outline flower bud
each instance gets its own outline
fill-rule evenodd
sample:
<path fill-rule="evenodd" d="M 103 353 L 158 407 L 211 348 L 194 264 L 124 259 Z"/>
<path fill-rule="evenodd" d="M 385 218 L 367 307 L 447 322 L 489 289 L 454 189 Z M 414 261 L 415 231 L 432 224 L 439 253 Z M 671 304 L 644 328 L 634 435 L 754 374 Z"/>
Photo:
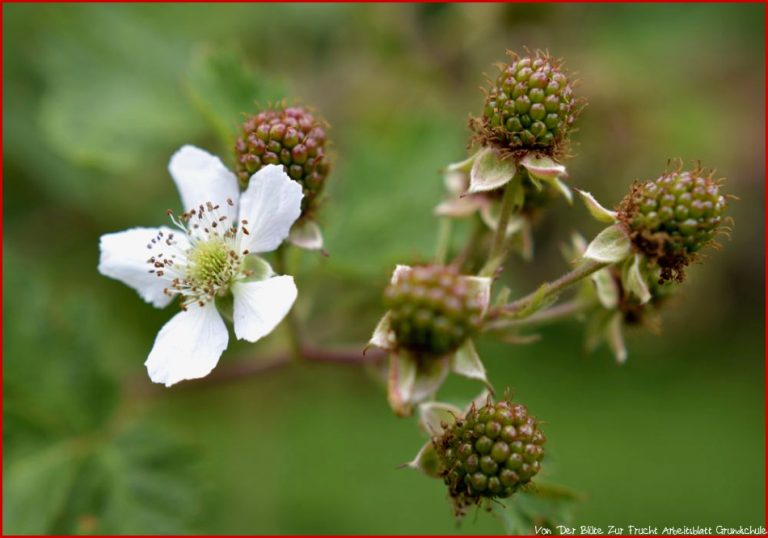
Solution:
<path fill-rule="evenodd" d="M 655 180 L 633 185 L 631 192 L 623 199 L 619 207 L 618 218 L 628 230 L 634 247 L 660 268 L 660 281 L 683 280 L 685 267 L 696 258 L 696 253 L 707 245 L 712 244 L 725 216 L 727 205 L 725 196 L 720 193 L 720 180 L 712 180 L 712 174 L 705 175 L 701 169 L 685 171 L 678 170 L 664 174 Z"/>
<path fill-rule="evenodd" d="M 479 503 L 485 499 L 502 498 L 508 497 L 530 481 L 540 471 L 546 438 L 539 428 L 537 420 L 529 415 L 526 406 L 512 403 L 507 395 L 495 404 L 489 398 L 485 405 L 478 408 L 473 404 L 464 417 L 447 426 L 441 436 L 433 441 L 443 470 L 443 476 L 457 513 L 461 515 L 466 507 Z"/>
<path fill-rule="evenodd" d="M 434 265 L 409 268 L 386 288 L 384 298 L 385 304 L 390 310 L 390 323 L 396 339 L 396 345 L 414 353 L 418 356 L 443 356 L 459 348 L 479 327 L 482 315 L 483 305 L 458 272 L 452 267 Z"/>
<path fill-rule="evenodd" d="M 474 119 L 471 124 L 477 141 L 486 146 L 492 146 L 503 153 L 510 153 L 516 157 L 521 157 L 528 153 L 533 152 L 553 157 L 562 156 L 566 149 L 569 132 L 583 106 L 583 101 L 573 97 L 573 85 L 565 71 L 561 67 L 561 62 L 539 51 L 532 55 L 519 56 L 509 51 L 511 63 L 500 65 L 500 72 L 495 81 L 487 92 L 482 117 Z"/>
<path fill-rule="evenodd" d="M 330 169 L 330 164 L 325 153 L 326 135 L 326 123 L 302 107 L 287 107 L 280 105 L 250 116 L 242 125 L 242 132 L 235 145 L 236 173 L 241 185 L 245 188 L 252 175 L 266 164 L 282 164 L 290 177 L 302 185 L 304 196 L 302 203 L 302 217 L 311 218 L 318 205 L 318 199 Z"/>

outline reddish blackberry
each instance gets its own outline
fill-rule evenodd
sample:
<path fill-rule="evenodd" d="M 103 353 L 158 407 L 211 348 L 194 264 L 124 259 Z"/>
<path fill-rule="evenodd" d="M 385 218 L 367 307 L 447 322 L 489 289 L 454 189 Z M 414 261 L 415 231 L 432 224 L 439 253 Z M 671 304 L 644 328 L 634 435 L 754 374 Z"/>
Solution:
<path fill-rule="evenodd" d="M 280 105 L 250 116 L 242 125 L 242 132 L 235 145 L 236 173 L 242 187 L 247 186 L 250 177 L 263 166 L 269 164 L 283 164 L 287 174 L 302 185 L 304 196 L 302 203 L 302 217 L 310 216 L 317 207 L 318 199 L 330 169 L 330 164 L 325 153 L 326 137 L 326 123 L 302 107 L 287 107 Z"/>

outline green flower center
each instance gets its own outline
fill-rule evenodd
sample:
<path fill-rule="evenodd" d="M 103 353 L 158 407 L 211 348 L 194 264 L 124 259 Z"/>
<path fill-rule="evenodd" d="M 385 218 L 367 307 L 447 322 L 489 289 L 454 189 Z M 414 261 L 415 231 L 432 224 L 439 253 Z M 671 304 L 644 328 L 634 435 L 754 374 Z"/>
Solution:
<path fill-rule="evenodd" d="M 236 272 L 235 258 L 230 255 L 230 251 L 226 243 L 218 237 L 214 237 L 206 241 L 194 245 L 188 254 L 188 261 L 187 278 L 195 285 L 202 288 L 209 287 L 217 287 L 230 281 Z"/>

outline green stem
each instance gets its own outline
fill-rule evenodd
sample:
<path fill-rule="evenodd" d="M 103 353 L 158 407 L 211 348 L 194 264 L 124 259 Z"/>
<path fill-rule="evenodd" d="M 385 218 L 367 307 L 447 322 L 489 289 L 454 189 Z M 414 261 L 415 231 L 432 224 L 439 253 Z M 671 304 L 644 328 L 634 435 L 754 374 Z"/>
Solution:
<path fill-rule="evenodd" d="M 501 319 L 489 322 L 484 328 L 485 331 L 492 331 L 548 324 L 549 323 L 555 323 L 571 317 L 591 307 L 592 303 L 582 300 L 571 300 L 543 310 L 538 311 L 525 318 L 519 319 Z"/>
<path fill-rule="evenodd" d="M 483 236 L 487 227 L 479 216 L 474 216 L 472 227 L 468 240 L 460 253 L 451 261 L 451 265 L 456 267 L 463 273 L 466 265 L 471 261 L 477 248 L 482 242 Z M 467 271 L 473 272 L 473 267 L 466 267 Z"/>
<path fill-rule="evenodd" d="M 487 262 L 480 272 L 478 276 L 492 276 L 498 268 L 504 261 L 509 251 L 507 241 L 507 232 L 509 221 L 516 209 L 515 205 L 516 193 L 526 174 L 525 168 L 521 166 L 510 181 L 506 184 L 501 204 L 499 218 Z"/>
<path fill-rule="evenodd" d="M 301 326 L 296 313 L 296 306 L 295 304 L 288 313 L 286 319 L 292 355 L 295 360 L 300 360 L 303 356 L 302 352 L 303 348 L 303 342 Z M 287 259 L 287 253 L 289 246 L 287 243 L 282 243 L 276 251 L 276 264 L 277 272 L 281 274 L 289 274 Z"/>
<path fill-rule="evenodd" d="M 446 217 L 442 217 L 439 222 L 437 242 L 435 257 L 435 263 L 439 265 L 445 264 L 450 247 L 451 240 L 452 222 L 450 218 Z"/>
<path fill-rule="evenodd" d="M 572 285 L 578 282 L 610 264 L 587 259 L 571 271 L 551 282 L 544 283 L 535 291 L 524 297 L 510 303 L 497 308 L 493 314 L 498 317 L 507 316 L 517 318 L 527 317 L 533 314 L 546 300 Z"/>

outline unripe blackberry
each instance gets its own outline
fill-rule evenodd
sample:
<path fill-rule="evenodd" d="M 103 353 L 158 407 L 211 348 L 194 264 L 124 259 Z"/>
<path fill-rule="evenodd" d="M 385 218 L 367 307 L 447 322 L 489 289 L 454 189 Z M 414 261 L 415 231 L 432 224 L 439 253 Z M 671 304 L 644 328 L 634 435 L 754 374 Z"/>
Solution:
<path fill-rule="evenodd" d="M 561 62 L 537 50 L 534 55 L 519 56 L 510 52 L 511 64 L 500 64 L 501 71 L 487 93 L 482 117 L 471 121 L 479 143 L 494 146 L 503 153 L 509 153 L 518 158 L 531 151 L 552 156 L 561 156 L 565 151 L 570 130 L 583 105 L 582 101 L 574 98 L 572 84 L 561 67 Z"/>
<path fill-rule="evenodd" d="M 723 221 L 727 205 L 725 196 L 720 193 L 720 182 L 712 179 L 711 175 L 704 175 L 701 169 L 690 171 L 678 170 L 664 174 L 656 180 L 635 184 L 629 195 L 622 200 L 619 209 L 619 218 L 628 229 L 635 248 L 661 267 L 661 280 L 682 280 L 684 267 L 694 260 L 697 251 L 712 242 Z"/>
<path fill-rule="evenodd" d="M 486 499 L 508 497 L 530 481 L 540 470 L 546 438 L 539 428 L 536 419 L 529 415 L 526 406 L 513 403 L 507 397 L 494 404 L 490 399 L 480 408 L 472 406 L 465 416 L 447 427 L 440 438 L 433 440 L 442 466 L 444 479 L 458 514 L 466 507 Z"/>
<path fill-rule="evenodd" d="M 242 125 L 242 132 L 235 145 L 236 173 L 242 187 L 247 186 L 250 177 L 262 167 L 268 164 L 282 164 L 287 174 L 302 185 L 304 196 L 302 203 L 302 216 L 309 216 L 317 206 L 318 197 L 321 192 L 330 169 L 330 164 L 325 153 L 326 135 L 326 124 L 303 107 L 286 107 L 282 105 L 269 109 L 248 118 Z"/>
<path fill-rule="evenodd" d="M 397 346 L 412 352 L 418 356 L 441 356 L 456 350 L 479 328 L 483 306 L 477 298 L 471 294 L 468 285 L 453 267 L 434 265 L 413 267 L 405 271 L 386 288 L 384 296 L 385 304 L 390 311 L 390 324 L 395 335 Z"/>

